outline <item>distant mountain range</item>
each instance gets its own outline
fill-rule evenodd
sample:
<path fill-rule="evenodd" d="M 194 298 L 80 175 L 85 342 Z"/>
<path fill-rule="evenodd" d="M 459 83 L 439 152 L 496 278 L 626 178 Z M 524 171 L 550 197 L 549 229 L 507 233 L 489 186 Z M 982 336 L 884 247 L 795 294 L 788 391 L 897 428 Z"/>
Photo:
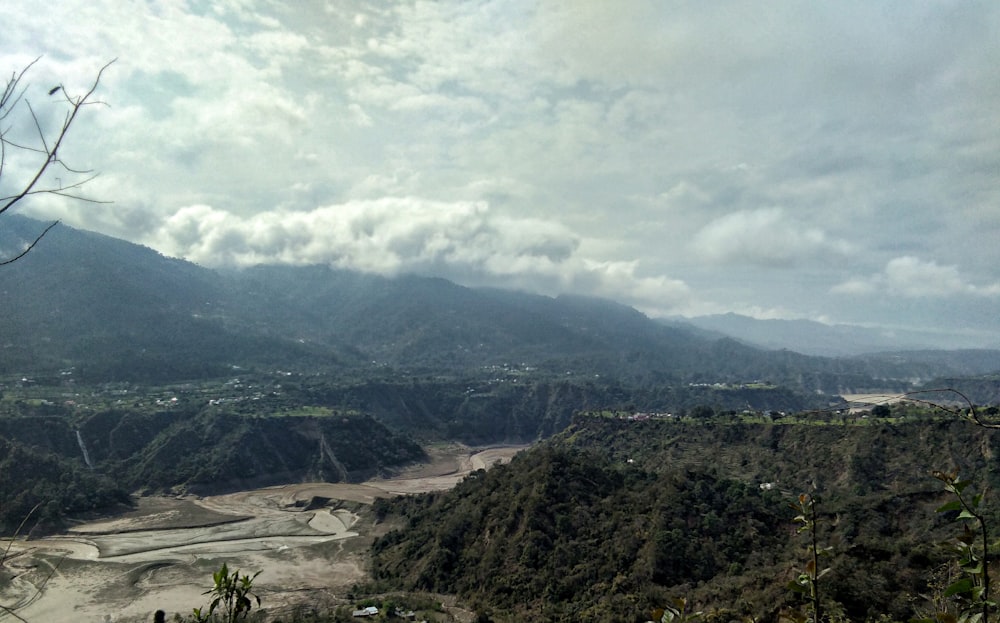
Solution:
<path fill-rule="evenodd" d="M 842 324 L 831 325 L 808 320 L 758 319 L 731 313 L 690 318 L 673 318 L 665 320 L 667 324 L 675 326 L 689 325 L 717 334 L 736 337 L 749 344 L 769 349 L 786 349 L 812 355 L 840 357 L 872 354 L 876 353 L 921 350 L 953 350 L 959 348 L 971 349 L 981 346 L 972 338 L 958 344 L 953 336 L 944 339 L 922 332 L 897 329 L 891 331 L 884 329 Z"/>
<path fill-rule="evenodd" d="M 908 379 L 955 374 L 979 374 L 1000 370 L 1000 351 L 978 351 L 974 353 L 853 358 L 818 357 L 814 354 L 854 355 L 868 334 L 855 332 L 838 339 L 838 329 L 812 323 L 783 323 L 784 341 L 778 340 L 772 324 L 728 315 L 683 321 L 655 321 L 629 307 L 606 300 L 574 296 L 548 297 L 520 292 L 464 287 L 442 279 L 408 276 L 390 278 L 317 266 L 268 266 L 228 271 L 210 270 L 118 239 L 59 225 L 27 257 L 0 269 L 0 374 L 39 374 L 74 368 L 76 377 L 91 381 L 123 380 L 157 382 L 227 375 L 234 367 L 365 374 L 382 369 L 418 374 L 462 374 L 504 365 L 527 366 L 547 375 L 616 378 L 635 384 L 769 381 L 813 392 L 872 386 L 886 379 Z M 0 250 L 13 248 L 40 230 L 38 221 L 6 215 L 0 222 Z M 892 343 L 868 341 L 890 350 Z"/>

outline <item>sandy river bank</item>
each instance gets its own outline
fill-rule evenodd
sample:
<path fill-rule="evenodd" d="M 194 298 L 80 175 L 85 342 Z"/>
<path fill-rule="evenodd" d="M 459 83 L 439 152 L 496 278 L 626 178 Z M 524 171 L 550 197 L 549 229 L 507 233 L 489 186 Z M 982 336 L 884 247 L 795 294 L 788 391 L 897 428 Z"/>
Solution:
<path fill-rule="evenodd" d="M 477 450 L 453 446 L 431 450 L 432 462 L 408 469 L 392 479 L 378 479 L 359 484 L 304 483 L 198 498 L 153 497 L 140 499 L 136 509 L 126 514 L 82 524 L 61 535 L 13 543 L 5 569 L 16 577 L 0 593 L 0 605 L 17 608 L 17 614 L 29 621 L 61 622 L 150 621 L 156 609 L 187 614 L 207 601 L 203 595 L 213 571 L 226 561 L 231 568 L 251 572 L 263 570 L 255 583 L 266 607 L 277 608 L 299 601 L 307 593 L 311 601 L 335 601 L 357 582 L 364 580 L 368 545 L 382 527 L 373 525 L 366 508 L 377 498 L 451 488 L 469 472 L 508 460 L 522 447 L 508 447 Z M 0 612 L 0 620 L 16 620 Z"/>

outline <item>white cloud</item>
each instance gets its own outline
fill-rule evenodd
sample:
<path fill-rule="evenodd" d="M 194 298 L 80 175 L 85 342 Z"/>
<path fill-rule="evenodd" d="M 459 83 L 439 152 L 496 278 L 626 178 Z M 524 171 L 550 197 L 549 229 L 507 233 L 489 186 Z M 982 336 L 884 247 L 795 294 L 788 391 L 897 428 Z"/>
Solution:
<path fill-rule="evenodd" d="M 576 2 L 569 4 L 501 0 L 387 3 L 345 0 L 332 3 L 237 0 L 205 4 L 172 1 L 58 0 L 59 12 L 40 11 L 35 0 L 5 0 L 0 69 L 12 70 L 42 54 L 33 79 L 42 88 L 61 82 L 77 90 L 110 58 L 119 57 L 99 92 L 110 108 L 93 108 L 63 151 L 74 162 L 102 173 L 91 193 L 114 206 L 74 205 L 42 198 L 24 206 L 25 212 L 116 235 L 205 262 L 322 261 L 381 271 L 415 270 L 476 283 L 609 296 L 655 310 L 662 300 L 673 309 L 816 315 L 915 314 L 913 309 L 886 310 L 855 299 L 853 307 L 836 307 L 845 293 L 898 292 L 900 297 L 929 297 L 934 292 L 968 294 L 984 308 L 973 321 L 997 325 L 993 284 L 1000 282 L 1000 188 L 996 185 L 1000 143 L 1000 3 L 845 2 L 827 8 L 780 2 L 765 10 L 747 3 Z M 378 235 L 354 235 L 346 224 L 377 223 Z M 879 248 L 912 259 L 893 263 Z"/>
<path fill-rule="evenodd" d="M 940 265 L 933 261 L 925 261 L 912 256 L 902 256 L 890 260 L 882 271 L 867 278 L 853 278 L 832 288 L 831 292 L 835 294 L 858 295 L 869 295 L 879 293 L 908 298 L 944 298 L 958 296 L 995 298 L 1000 296 L 1000 282 L 986 285 L 976 285 L 963 278 L 956 266 Z"/>
<path fill-rule="evenodd" d="M 748 264 L 771 267 L 790 267 L 805 259 L 844 255 L 850 251 L 850 244 L 845 241 L 830 239 L 820 228 L 807 226 L 788 216 L 784 210 L 779 208 L 766 208 L 754 210 L 734 212 L 713 220 L 700 230 L 693 240 L 692 251 L 708 261 L 720 264 Z"/>
<path fill-rule="evenodd" d="M 836 285 L 831 288 L 831 293 L 837 295 L 865 296 L 873 294 L 879 291 L 880 279 L 876 277 L 866 279 L 862 278 L 853 278 Z"/>
<path fill-rule="evenodd" d="M 406 273 L 441 275 L 466 283 L 505 286 L 548 292 L 585 292 L 624 299 L 650 308 L 672 309 L 691 297 L 684 282 L 660 276 L 646 277 L 638 275 L 638 262 L 601 262 L 579 255 L 580 239 L 557 222 L 535 219 L 518 219 L 492 213 L 484 202 L 439 202 L 410 197 L 393 197 L 320 207 L 307 212 L 267 212 L 244 218 L 202 204 L 184 207 L 171 216 L 145 241 L 151 246 L 204 265 L 321 264 L 387 275 Z"/>

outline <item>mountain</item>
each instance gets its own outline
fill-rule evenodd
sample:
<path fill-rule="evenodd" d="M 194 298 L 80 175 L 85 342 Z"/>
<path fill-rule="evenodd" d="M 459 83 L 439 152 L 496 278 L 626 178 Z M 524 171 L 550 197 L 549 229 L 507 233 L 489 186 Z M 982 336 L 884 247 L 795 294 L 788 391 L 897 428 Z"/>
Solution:
<path fill-rule="evenodd" d="M 891 331 L 854 325 L 840 324 L 831 325 L 807 320 L 757 319 L 732 313 L 686 318 L 671 318 L 664 322 L 670 326 L 684 326 L 695 327 L 711 334 L 735 337 L 752 345 L 768 349 L 786 349 L 812 355 L 842 357 L 864 355 L 875 353 L 964 349 L 979 349 L 985 346 L 978 338 L 954 336 L 941 337 L 924 332 L 895 329 Z"/>
<path fill-rule="evenodd" d="M 339 355 L 329 350 L 317 353 L 289 339 L 240 330 L 223 322 L 235 300 L 229 284 L 214 272 L 184 261 L 165 257 L 155 251 L 109 237 L 60 225 L 51 231 L 40 245 L 24 258 L 0 270 L 0 373 L 35 373 L 76 366 L 79 377 L 94 380 L 153 380 L 224 375 L 235 361 L 262 362 L 259 355 L 267 352 L 266 361 L 274 365 L 296 362 L 334 365 Z M 19 217 L 6 217 L 0 232 L 0 248 L 8 248 L 38 230 L 38 223 Z"/>
<path fill-rule="evenodd" d="M 120 380 L 153 383 L 223 376 L 234 368 L 370 375 L 382 369 L 395 373 L 465 375 L 513 364 L 552 378 L 617 379 L 635 386 L 736 383 L 762 380 L 815 393 L 905 386 L 885 379 L 906 379 L 921 375 L 895 361 L 852 361 L 809 356 L 789 351 L 768 351 L 689 327 L 664 325 L 613 301 L 575 296 L 550 297 L 495 289 L 469 288 L 441 279 L 404 275 L 392 278 L 316 266 L 262 266 L 241 270 L 213 271 L 118 239 L 59 225 L 26 257 L 0 270 L 0 375 L 35 375 L 73 368 L 76 378 L 90 382 Z M 0 248 L 15 247 L 41 227 L 35 220 L 7 215 L 0 230 Z"/>

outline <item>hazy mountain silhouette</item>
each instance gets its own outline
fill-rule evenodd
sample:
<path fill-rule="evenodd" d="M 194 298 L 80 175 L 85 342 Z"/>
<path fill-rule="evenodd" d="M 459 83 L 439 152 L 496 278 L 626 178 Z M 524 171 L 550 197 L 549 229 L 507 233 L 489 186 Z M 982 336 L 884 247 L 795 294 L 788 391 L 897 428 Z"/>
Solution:
<path fill-rule="evenodd" d="M 610 376 L 643 382 L 747 380 L 761 378 L 810 386 L 864 382 L 862 376 L 913 376 L 899 361 L 854 361 L 806 356 L 791 352 L 770 352 L 690 326 L 653 321 L 632 308 L 606 300 L 575 296 L 551 297 L 494 289 L 464 287 L 446 280 L 408 275 L 391 278 L 317 266 L 263 266 L 241 270 L 213 271 L 118 239 L 59 225 L 28 256 L 0 270 L 0 373 L 30 373 L 76 366 L 80 377 L 95 380 L 160 380 L 219 376 L 234 366 L 320 370 L 366 370 L 376 366 L 430 372 L 455 372 L 503 363 L 535 366 L 546 372 Z M 38 221 L 6 215 L 0 228 L 0 249 L 13 249 L 39 229 Z"/>

